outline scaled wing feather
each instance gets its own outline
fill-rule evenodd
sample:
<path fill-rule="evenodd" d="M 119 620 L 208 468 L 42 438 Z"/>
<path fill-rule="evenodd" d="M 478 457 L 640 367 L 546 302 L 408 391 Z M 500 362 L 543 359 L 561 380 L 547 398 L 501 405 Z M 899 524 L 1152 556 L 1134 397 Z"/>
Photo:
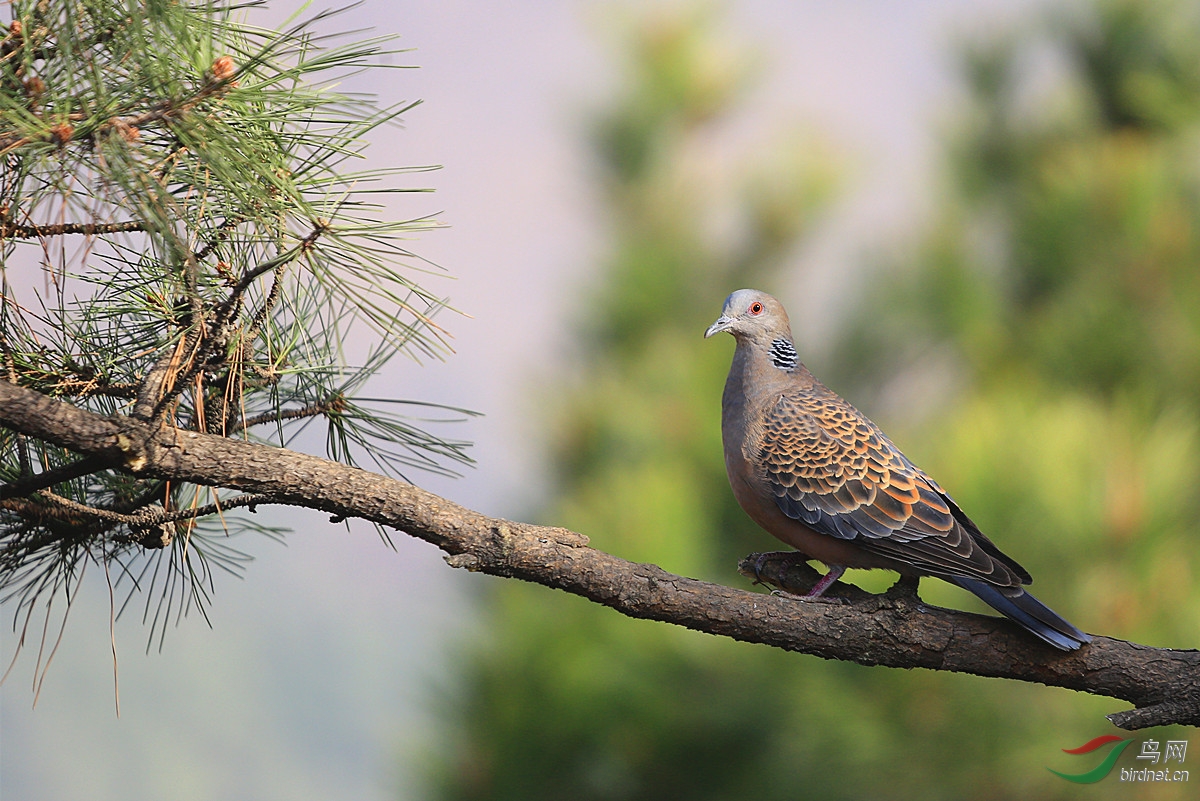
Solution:
<path fill-rule="evenodd" d="M 819 385 L 811 390 L 795 391 L 782 396 L 766 418 L 760 455 L 766 478 L 782 512 L 823 534 L 857 543 L 867 549 L 935 575 L 966 576 L 1000 586 L 1015 586 L 1028 581 L 1027 573 L 997 550 L 932 480 L 910 462 L 863 414 Z"/>

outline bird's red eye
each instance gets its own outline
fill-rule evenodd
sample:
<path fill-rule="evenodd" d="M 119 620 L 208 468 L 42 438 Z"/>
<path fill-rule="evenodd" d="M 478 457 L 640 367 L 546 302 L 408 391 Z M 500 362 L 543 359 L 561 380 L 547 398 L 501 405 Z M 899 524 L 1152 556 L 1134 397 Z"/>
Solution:
<path fill-rule="evenodd" d="M 751 304 L 749 308 L 749 313 L 752 315 L 759 315 L 763 311 L 763 307 L 762 303 L 756 301 Z"/>

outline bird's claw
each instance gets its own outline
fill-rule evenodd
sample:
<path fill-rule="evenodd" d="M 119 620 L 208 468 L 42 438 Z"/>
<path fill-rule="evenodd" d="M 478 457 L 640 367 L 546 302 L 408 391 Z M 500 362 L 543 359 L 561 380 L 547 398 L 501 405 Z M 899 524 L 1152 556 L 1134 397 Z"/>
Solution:
<path fill-rule="evenodd" d="M 770 555 L 769 553 L 760 553 L 754 563 L 753 568 L 754 579 L 751 586 L 765 586 L 765 582 L 762 580 L 761 573 L 763 567 Z"/>
<path fill-rule="evenodd" d="M 837 604 L 844 604 L 848 602 L 846 599 L 835 596 L 818 595 L 820 596 L 794 594 L 783 590 L 776 589 L 769 592 L 773 596 L 789 600 L 807 602 L 811 602 Z"/>
<path fill-rule="evenodd" d="M 762 573 L 764 567 L 768 561 L 775 560 L 782 562 L 784 570 L 793 565 L 807 562 L 809 557 L 797 551 L 775 551 L 758 553 L 751 567 L 751 571 L 753 575 L 753 585 L 760 585 L 765 586 L 773 582 L 763 579 Z M 739 571 L 746 575 L 745 571 Z"/>

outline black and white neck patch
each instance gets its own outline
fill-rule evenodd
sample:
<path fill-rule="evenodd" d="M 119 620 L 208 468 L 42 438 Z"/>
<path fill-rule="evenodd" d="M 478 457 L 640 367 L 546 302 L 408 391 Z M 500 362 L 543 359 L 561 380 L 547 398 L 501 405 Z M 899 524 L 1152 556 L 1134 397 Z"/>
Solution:
<path fill-rule="evenodd" d="M 791 370 L 795 368 L 798 363 L 798 355 L 791 341 L 781 338 L 773 341 L 769 350 L 769 354 L 774 365 L 778 368 L 786 370 Z"/>

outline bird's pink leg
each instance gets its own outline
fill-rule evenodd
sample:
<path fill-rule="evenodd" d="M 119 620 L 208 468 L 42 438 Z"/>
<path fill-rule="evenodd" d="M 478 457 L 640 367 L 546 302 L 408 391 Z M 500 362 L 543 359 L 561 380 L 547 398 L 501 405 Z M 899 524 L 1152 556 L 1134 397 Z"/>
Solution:
<path fill-rule="evenodd" d="M 821 578 L 803 598 L 808 599 L 813 599 L 821 597 L 828 588 L 844 574 L 846 567 L 839 565 L 829 565 L 829 570 L 826 575 Z"/>

